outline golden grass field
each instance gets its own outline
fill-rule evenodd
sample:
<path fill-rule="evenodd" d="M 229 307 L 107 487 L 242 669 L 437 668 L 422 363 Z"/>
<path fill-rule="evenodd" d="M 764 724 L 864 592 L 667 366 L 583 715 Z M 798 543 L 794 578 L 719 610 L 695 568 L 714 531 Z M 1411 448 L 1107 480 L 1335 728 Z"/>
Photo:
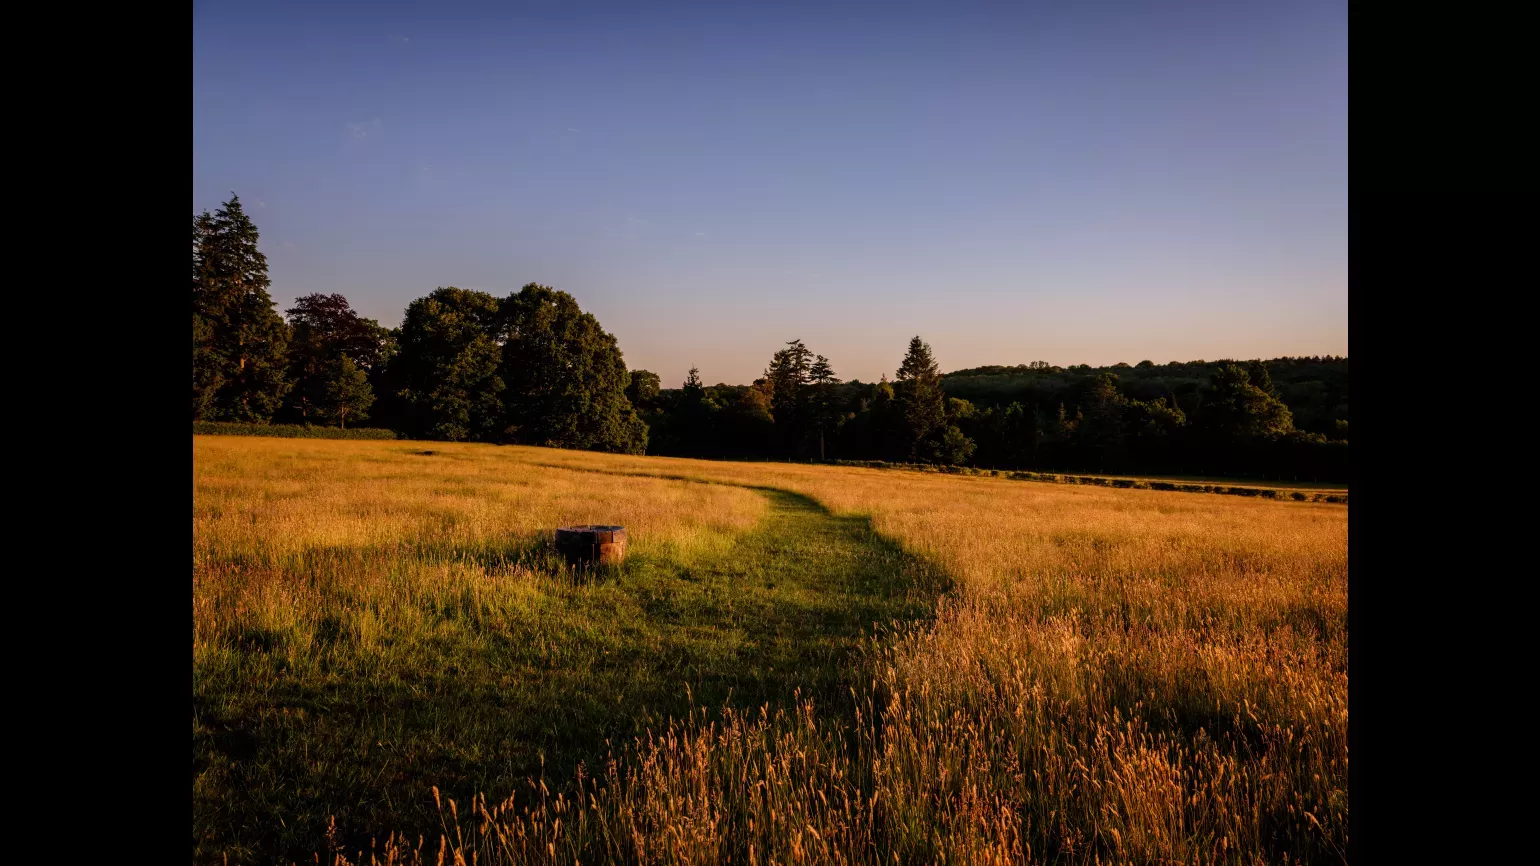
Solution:
<path fill-rule="evenodd" d="M 322 849 L 337 862 L 646 863 L 1339 862 L 1348 851 L 1347 508 L 1341 505 L 802 465 L 698 461 L 466 444 L 194 437 L 193 597 L 195 859 L 266 857 L 261 828 L 286 819 L 285 786 L 339 795 L 379 844 L 376 853 Z M 828 563 L 872 563 L 901 584 L 938 570 L 944 593 L 906 595 L 904 605 L 927 599 L 925 616 L 896 616 L 873 636 L 799 652 L 804 661 L 763 680 L 766 696 L 810 678 L 802 700 L 696 702 L 682 687 L 759 646 L 756 622 L 826 622 L 811 589 L 787 587 Z M 650 702 L 624 716 L 633 727 L 578 773 L 514 784 L 500 766 L 523 766 L 558 733 L 517 727 L 517 719 L 593 718 L 615 730 L 611 711 L 584 706 L 599 681 Z M 585 585 L 542 559 L 541 532 L 576 521 L 626 524 L 638 575 Z M 398 691 L 421 720 L 424 695 L 448 694 L 473 679 L 478 687 L 453 697 L 456 753 L 439 755 L 443 706 L 429 723 L 346 715 L 358 701 Z M 752 604 L 788 617 L 696 619 L 696 611 Z M 441 834 L 371 821 L 416 820 L 418 806 L 442 813 Z M 697 572 L 724 575 L 700 597 L 682 595 Z M 414 743 L 408 768 L 389 763 L 390 739 Z M 271 787 L 254 795 L 257 763 Z M 490 778 L 503 788 L 473 790 L 466 785 Z M 744 563 L 716 567 L 742 546 Z M 430 732 L 415 741 L 402 723 Z"/>

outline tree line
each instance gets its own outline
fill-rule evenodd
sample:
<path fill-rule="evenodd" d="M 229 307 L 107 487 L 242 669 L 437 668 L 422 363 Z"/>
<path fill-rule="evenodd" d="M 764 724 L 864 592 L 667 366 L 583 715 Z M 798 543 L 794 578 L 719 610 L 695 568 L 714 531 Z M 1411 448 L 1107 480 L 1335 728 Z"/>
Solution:
<path fill-rule="evenodd" d="M 851 459 L 1056 471 L 1234 475 L 1336 481 L 1347 479 L 1347 359 L 1327 357 L 1059 368 L 1043 362 L 941 373 L 931 348 L 918 335 L 911 340 L 892 380 L 843 382 L 829 360 L 795 339 L 773 353 L 762 376 L 749 385 L 706 385 L 693 368 L 678 387 L 665 389 L 654 372 L 627 369 L 615 339 L 567 293 L 533 283 L 505 297 L 447 286 L 412 302 L 395 330 L 359 316 L 341 295 L 307 294 L 281 317 L 275 309 L 255 226 L 233 195 L 219 210 L 194 217 L 193 419 L 339 425 L 369 421 L 415 438 L 529 444 L 616 452 L 745 459 Z"/>
<path fill-rule="evenodd" d="M 798 339 L 775 353 L 763 376 L 749 386 L 704 385 L 692 369 L 680 389 L 659 389 L 657 375 L 634 370 L 628 394 L 651 430 L 650 454 L 729 458 L 846 459 L 1065 472 L 1229 475 L 1324 481 L 1347 481 L 1346 359 L 1316 359 L 1295 366 L 1294 359 L 1176 363 L 1160 368 L 1150 362 L 1099 369 L 1054 367 L 1042 362 L 1004 372 L 939 374 L 930 346 L 915 336 L 891 381 L 841 383 L 824 357 L 814 355 Z M 1330 433 L 1299 429 L 1270 372 L 1283 365 L 1321 378 L 1296 381 L 1308 416 Z M 1340 395 L 1322 382 L 1340 367 L 1343 374 Z M 1320 408 L 1320 402 L 1340 399 L 1330 410 Z"/>
<path fill-rule="evenodd" d="M 400 326 L 391 330 L 357 314 L 342 295 L 313 294 L 298 298 L 286 318 L 277 314 L 255 226 L 235 195 L 214 213 L 193 218 L 193 420 L 344 425 L 368 420 L 415 438 L 528 444 L 643 454 L 648 430 L 625 395 L 628 374 L 615 339 L 567 293 L 532 283 L 505 298 L 449 286 L 410 303 Z"/>

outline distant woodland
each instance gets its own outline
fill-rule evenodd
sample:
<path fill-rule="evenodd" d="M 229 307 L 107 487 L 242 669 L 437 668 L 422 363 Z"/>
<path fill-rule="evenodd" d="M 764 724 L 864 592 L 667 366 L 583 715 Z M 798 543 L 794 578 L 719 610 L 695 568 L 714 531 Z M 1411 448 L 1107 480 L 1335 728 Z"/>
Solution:
<path fill-rule="evenodd" d="M 274 304 L 256 227 L 234 196 L 219 209 L 193 218 L 193 420 L 387 427 L 414 438 L 524 444 L 618 452 L 733 459 L 850 459 L 1074 472 L 1216 475 L 1321 481 L 1348 480 L 1348 359 L 1340 356 L 1057 367 L 1043 362 L 942 372 L 927 343 L 913 337 L 890 379 L 842 382 L 832 361 L 795 339 L 771 351 L 763 376 L 746 385 L 706 384 L 696 369 L 674 388 L 650 371 L 628 369 L 615 339 L 567 293 L 533 283 L 504 298 L 449 286 L 409 304 L 400 326 L 391 330 L 357 314 L 341 294 L 307 294 L 281 315 Z"/>

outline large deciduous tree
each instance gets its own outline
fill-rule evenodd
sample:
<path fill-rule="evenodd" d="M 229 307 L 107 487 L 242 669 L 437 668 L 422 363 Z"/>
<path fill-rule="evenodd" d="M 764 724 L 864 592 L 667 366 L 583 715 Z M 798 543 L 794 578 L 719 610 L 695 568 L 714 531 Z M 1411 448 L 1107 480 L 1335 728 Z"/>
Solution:
<path fill-rule="evenodd" d="M 320 406 L 323 417 L 337 420 L 339 426 L 345 429 L 348 419 L 352 418 L 355 422 L 367 419 L 367 413 L 375 398 L 365 371 L 349 357 L 343 356 L 327 363 L 323 373 L 324 387 L 321 393 L 322 399 Z"/>
<path fill-rule="evenodd" d="M 390 333 L 374 320 L 361 317 L 353 310 L 345 297 L 339 294 L 310 294 L 297 299 L 293 307 L 286 311 L 292 334 L 289 355 L 289 374 L 294 386 L 288 397 L 289 413 L 300 420 L 310 421 L 327 400 L 327 390 L 340 360 L 347 359 L 359 370 L 372 394 L 369 376 L 380 373 L 390 345 Z"/>
<path fill-rule="evenodd" d="M 270 297 L 267 261 L 258 246 L 258 229 L 244 211 L 235 194 L 212 215 L 205 211 L 193 219 L 193 419 L 267 422 L 280 407 L 289 386 L 285 367 L 289 330 Z"/>
<path fill-rule="evenodd" d="M 625 391 L 627 397 L 638 410 L 650 406 L 660 393 L 661 387 L 661 380 L 657 374 L 647 370 L 632 370 Z"/>
<path fill-rule="evenodd" d="M 400 426 L 410 435 L 420 438 L 493 441 L 502 427 L 504 382 L 498 374 L 502 352 L 501 340 L 505 334 L 500 301 L 488 293 L 445 287 L 410 303 L 397 335 L 396 353 L 390 362 L 386 382 L 401 404 Z"/>
<path fill-rule="evenodd" d="M 627 371 L 615 338 L 603 330 L 596 318 L 580 309 L 572 295 L 533 282 L 501 302 L 507 337 L 502 349 L 500 376 L 506 384 L 503 438 L 508 441 L 546 446 L 627 453 L 643 453 L 647 440 L 647 428 L 626 396 Z"/>

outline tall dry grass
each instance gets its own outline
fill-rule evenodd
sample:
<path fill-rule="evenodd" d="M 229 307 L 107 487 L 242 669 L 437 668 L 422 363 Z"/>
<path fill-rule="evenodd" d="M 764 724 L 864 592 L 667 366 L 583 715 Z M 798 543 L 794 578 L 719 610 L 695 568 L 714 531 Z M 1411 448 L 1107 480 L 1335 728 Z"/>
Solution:
<path fill-rule="evenodd" d="M 704 497 L 740 486 L 776 487 L 811 496 L 837 513 L 870 515 L 875 529 L 947 569 L 959 584 L 930 623 L 900 629 L 875 640 L 853 669 L 870 678 L 856 690 L 864 710 L 852 725 L 832 722 L 809 705 L 778 715 L 683 719 L 622 749 L 597 779 L 545 780 L 497 805 L 445 806 L 447 846 L 389 838 L 375 855 L 336 859 L 404 863 L 444 856 L 482 863 L 955 862 L 1277 863 L 1342 861 L 1348 846 L 1346 509 L 1336 505 L 1263 501 L 1196 494 L 1088 488 L 874 470 L 638 458 L 507 447 L 497 451 L 508 463 L 584 470 L 601 486 L 648 475 L 714 482 L 689 488 Z M 347 443 L 357 458 L 388 445 Z"/>
<path fill-rule="evenodd" d="M 881 806 L 870 819 L 885 832 L 867 859 L 894 854 L 968 862 L 1051 859 L 1072 862 L 1275 862 L 1343 860 L 1348 846 L 1347 515 L 1342 506 L 1248 500 L 1180 493 L 1071 487 L 778 464 L 737 464 L 530 452 L 543 463 L 781 487 L 812 496 L 839 513 L 870 513 L 876 529 L 947 568 L 961 583 L 930 626 L 907 629 L 875 648 L 874 712 L 859 761 L 872 761 L 869 798 Z M 682 856 L 655 862 L 707 862 Z"/>
<path fill-rule="evenodd" d="M 419 443 L 194 437 L 192 596 L 194 858 L 201 862 L 272 862 L 277 852 L 313 851 L 334 808 L 354 835 L 411 815 L 415 826 L 433 820 L 428 786 L 508 788 L 552 748 L 576 753 L 611 733 L 630 735 L 628 720 L 671 687 L 659 665 L 625 665 L 633 648 L 643 644 L 686 660 L 697 654 L 691 633 L 657 631 L 637 598 L 607 581 L 576 581 L 555 571 L 542 535 L 558 524 L 620 520 L 633 530 L 632 561 L 689 561 L 725 549 L 768 510 L 764 496 L 739 488 L 620 476 L 605 478 L 532 466 L 496 449 Z"/>

